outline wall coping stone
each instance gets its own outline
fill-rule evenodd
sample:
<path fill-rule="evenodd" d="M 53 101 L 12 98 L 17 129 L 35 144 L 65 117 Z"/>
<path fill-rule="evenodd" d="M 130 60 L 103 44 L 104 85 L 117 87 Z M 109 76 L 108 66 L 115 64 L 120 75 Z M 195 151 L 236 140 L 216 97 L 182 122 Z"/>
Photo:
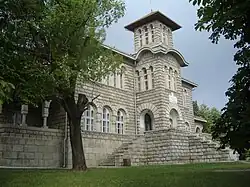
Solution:
<path fill-rule="evenodd" d="M 1 128 L 4 129 L 13 129 L 24 130 L 33 131 L 46 132 L 59 133 L 63 133 L 64 131 L 65 130 L 58 129 L 54 129 L 39 127 L 23 126 L 16 126 L 18 125 L 14 126 L 13 124 L 0 124 L 0 130 Z"/>

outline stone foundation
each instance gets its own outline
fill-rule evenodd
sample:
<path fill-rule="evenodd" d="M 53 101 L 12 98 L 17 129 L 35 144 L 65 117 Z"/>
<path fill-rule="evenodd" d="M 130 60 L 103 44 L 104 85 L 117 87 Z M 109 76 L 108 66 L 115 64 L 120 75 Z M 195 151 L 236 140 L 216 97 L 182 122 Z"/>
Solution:
<path fill-rule="evenodd" d="M 9 125 L 4 125 L 0 124 L 0 166 L 9 167 L 41 167 L 58 168 L 63 166 L 63 157 L 64 159 L 63 150 L 64 135 L 63 131 L 54 129 L 48 129 L 33 127 L 24 127 Z"/>

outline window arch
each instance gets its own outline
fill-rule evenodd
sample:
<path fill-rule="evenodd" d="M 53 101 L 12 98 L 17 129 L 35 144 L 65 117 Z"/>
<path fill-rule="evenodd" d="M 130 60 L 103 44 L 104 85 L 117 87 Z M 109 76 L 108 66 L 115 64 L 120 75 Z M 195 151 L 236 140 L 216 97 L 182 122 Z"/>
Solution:
<path fill-rule="evenodd" d="M 120 111 L 119 109 L 117 113 L 116 126 L 116 133 L 120 134 L 124 134 L 124 121 L 125 113 L 124 111 L 120 109 Z"/>
<path fill-rule="evenodd" d="M 142 30 L 140 29 L 138 30 L 139 36 L 140 48 L 143 44 L 142 35 Z"/>
<path fill-rule="evenodd" d="M 154 71 L 152 66 L 149 67 L 151 79 L 151 88 L 154 88 Z"/>
<path fill-rule="evenodd" d="M 151 42 L 154 42 L 155 37 L 154 34 L 154 28 L 153 24 L 150 24 L 151 36 Z"/>
<path fill-rule="evenodd" d="M 145 45 L 146 43 L 146 45 L 149 44 L 148 30 L 148 27 L 146 26 L 145 25 L 143 29 L 144 29 Z"/>
<path fill-rule="evenodd" d="M 104 132 L 109 133 L 110 131 L 110 109 L 109 111 L 108 107 L 104 107 L 102 113 L 102 132 Z"/>
<path fill-rule="evenodd" d="M 93 106 L 89 105 L 87 109 L 88 110 L 85 110 L 83 114 L 82 119 L 83 130 L 88 131 L 94 131 L 94 125 L 95 115 L 95 111 Z"/>
<path fill-rule="evenodd" d="M 144 86 L 145 90 L 148 90 L 148 77 L 146 68 L 143 68 L 142 71 L 143 71 L 144 79 Z"/>
<path fill-rule="evenodd" d="M 137 85 L 137 90 L 140 91 L 141 91 L 141 82 L 140 73 L 137 69 L 136 71 L 136 75 L 137 81 L 136 79 Z"/>

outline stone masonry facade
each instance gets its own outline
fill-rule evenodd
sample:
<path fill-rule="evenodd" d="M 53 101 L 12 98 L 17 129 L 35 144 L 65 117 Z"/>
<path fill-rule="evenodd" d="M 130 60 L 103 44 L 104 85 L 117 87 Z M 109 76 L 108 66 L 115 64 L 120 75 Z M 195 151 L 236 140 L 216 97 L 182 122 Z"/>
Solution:
<path fill-rule="evenodd" d="M 90 100 L 100 95 L 95 101 L 84 113 L 82 117 L 82 139 L 88 167 L 107 166 L 121 166 L 125 164 L 138 165 L 150 165 L 157 164 L 232 161 L 237 160 L 237 155 L 234 155 L 230 149 L 218 150 L 218 143 L 212 140 L 211 135 L 202 133 L 203 124 L 205 120 L 194 116 L 192 102 L 192 91 L 198 85 L 181 77 L 181 70 L 188 65 L 181 53 L 174 48 L 173 32 L 181 28 L 180 26 L 158 11 L 150 14 L 124 27 L 134 33 L 134 41 L 135 53 L 130 55 L 108 46 L 103 47 L 123 56 L 124 62 L 117 71 L 104 78 L 100 83 L 88 84 L 78 81 L 76 85 L 76 93 L 86 94 Z M 2 114 L 0 114 L 0 166 L 27 167 L 65 167 L 69 168 L 72 166 L 71 151 L 68 134 L 68 123 L 67 116 L 64 110 L 54 102 L 46 102 L 38 109 L 34 109 L 27 106 L 21 106 L 21 110 L 3 106 Z M 13 109 L 16 114 L 13 116 Z"/>

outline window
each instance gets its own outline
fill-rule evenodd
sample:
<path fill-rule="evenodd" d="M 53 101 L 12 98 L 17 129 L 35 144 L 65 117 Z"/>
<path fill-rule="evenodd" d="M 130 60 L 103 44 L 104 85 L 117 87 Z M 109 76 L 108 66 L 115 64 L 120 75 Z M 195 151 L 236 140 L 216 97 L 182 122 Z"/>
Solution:
<path fill-rule="evenodd" d="M 162 40 L 164 44 L 167 44 L 168 42 L 167 38 L 168 40 L 167 36 L 168 37 L 167 33 L 167 29 L 164 25 L 162 32 Z"/>
<path fill-rule="evenodd" d="M 196 133 L 201 133 L 201 131 L 199 127 L 196 128 Z"/>
<path fill-rule="evenodd" d="M 141 91 L 141 80 L 139 71 L 137 69 L 136 73 L 137 81 L 137 90 L 140 91 Z"/>
<path fill-rule="evenodd" d="M 174 109 L 173 108 L 170 112 L 170 120 L 171 126 L 172 128 L 176 128 L 178 125 L 178 119 L 179 115 L 178 112 Z"/>
<path fill-rule="evenodd" d="M 142 33 L 141 29 L 138 30 L 139 34 L 140 47 L 143 45 L 142 40 Z"/>
<path fill-rule="evenodd" d="M 110 77 L 111 76 L 107 76 L 106 78 L 106 82 L 109 87 L 110 84 L 110 79 L 109 81 Z"/>
<path fill-rule="evenodd" d="M 173 79 L 174 86 L 174 90 L 177 91 L 177 82 L 178 72 L 176 70 L 174 73 L 174 78 L 173 76 L 174 80 Z"/>
<path fill-rule="evenodd" d="M 168 85 L 170 90 L 174 89 L 173 88 L 172 86 L 173 78 L 172 80 L 173 74 L 173 70 L 170 66 L 169 70 L 168 79 L 169 85 Z"/>
<path fill-rule="evenodd" d="M 187 104 L 187 98 L 188 94 L 186 89 L 183 89 L 183 106 L 185 107 Z"/>
<path fill-rule="evenodd" d="M 146 46 L 149 42 L 148 31 L 148 30 L 147 26 L 144 26 L 144 30 L 145 42 Z"/>
<path fill-rule="evenodd" d="M 119 134 L 124 134 L 124 112 L 120 110 L 117 112 L 116 130 L 116 132 Z"/>
<path fill-rule="evenodd" d="M 153 67 L 151 65 L 150 67 L 149 70 L 150 68 L 151 80 L 151 85 L 152 83 L 151 87 L 154 88 L 154 74 Z"/>
<path fill-rule="evenodd" d="M 116 72 L 113 73 L 114 75 L 113 79 L 114 77 L 114 87 L 116 87 L 117 86 L 116 81 L 116 75 L 117 77 Z"/>
<path fill-rule="evenodd" d="M 143 68 L 144 80 L 144 84 L 145 90 L 148 90 L 148 77 L 146 68 Z"/>
<path fill-rule="evenodd" d="M 124 88 L 124 79 L 125 71 L 125 67 L 123 67 L 121 68 L 120 77 L 120 87 L 121 89 Z"/>
<path fill-rule="evenodd" d="M 147 112 L 144 117 L 145 127 L 145 131 L 149 131 L 152 130 L 152 121 L 151 117 Z"/>
<path fill-rule="evenodd" d="M 185 128 L 187 132 L 190 132 L 190 127 L 188 122 L 185 122 Z"/>
<path fill-rule="evenodd" d="M 83 129 L 87 131 L 93 131 L 94 129 L 94 110 L 92 106 L 90 105 L 86 111 L 84 111 L 83 116 Z"/>
<path fill-rule="evenodd" d="M 102 132 L 106 132 L 106 133 L 110 132 L 110 110 L 109 112 L 108 108 L 104 107 L 103 109 L 102 118 Z"/>
<path fill-rule="evenodd" d="M 151 42 L 154 42 L 154 28 L 153 24 L 150 25 L 151 33 Z"/>

